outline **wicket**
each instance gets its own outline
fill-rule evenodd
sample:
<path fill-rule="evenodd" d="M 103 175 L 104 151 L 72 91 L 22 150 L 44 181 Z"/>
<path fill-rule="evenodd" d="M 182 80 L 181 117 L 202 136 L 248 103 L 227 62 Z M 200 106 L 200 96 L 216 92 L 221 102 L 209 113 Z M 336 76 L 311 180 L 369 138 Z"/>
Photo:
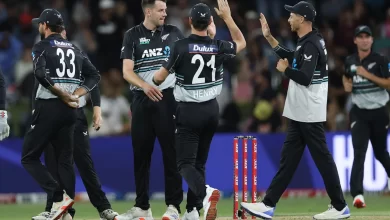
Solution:
<path fill-rule="evenodd" d="M 248 143 L 248 139 L 252 141 L 252 185 L 251 192 L 252 202 L 256 202 L 257 198 L 257 139 L 252 136 L 236 136 L 233 143 L 234 147 L 233 161 L 234 165 L 234 196 L 233 215 L 233 219 L 238 220 L 240 216 L 242 220 L 247 218 L 244 211 L 239 211 L 238 207 L 239 207 L 238 189 L 239 189 L 238 181 L 239 171 L 239 160 L 238 156 L 239 150 L 239 140 L 242 140 L 242 199 L 243 203 L 248 201 Z M 251 219 L 256 219 L 253 215 Z"/>

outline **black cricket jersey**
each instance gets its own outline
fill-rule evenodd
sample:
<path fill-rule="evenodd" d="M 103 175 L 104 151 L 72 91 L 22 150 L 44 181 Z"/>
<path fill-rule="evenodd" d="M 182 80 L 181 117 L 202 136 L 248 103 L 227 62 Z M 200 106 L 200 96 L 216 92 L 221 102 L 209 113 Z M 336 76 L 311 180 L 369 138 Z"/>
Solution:
<path fill-rule="evenodd" d="M 313 28 L 313 30 L 299 39 L 295 51 L 286 48 L 280 45 L 279 45 L 273 49 L 282 59 L 287 58 L 290 65 L 285 71 L 285 75 L 290 78 L 287 96 L 283 112 L 283 116 L 296 121 L 303 122 L 321 122 L 326 121 L 328 89 L 328 76 L 327 53 L 324 39 L 317 29 Z"/>
<path fill-rule="evenodd" d="M 84 87 L 87 91 L 91 91 L 97 84 L 100 80 L 100 76 L 98 70 L 94 67 L 90 61 L 83 53 L 83 52 L 70 42 L 62 38 L 60 34 L 52 34 L 34 45 L 32 51 L 34 75 L 39 84 L 36 93 L 35 99 L 46 99 L 59 98 L 48 89 L 55 84 L 65 91 L 71 94 L 79 87 Z"/>
<path fill-rule="evenodd" d="M 390 77 L 390 62 L 388 58 L 379 54 L 375 52 L 371 52 L 367 57 L 362 60 L 361 61 L 357 53 L 351 55 L 346 58 L 345 63 L 345 75 L 349 78 L 353 78 L 352 102 L 360 108 L 363 109 L 376 109 L 385 106 L 389 99 L 389 95 L 386 89 L 382 88 L 373 82 L 361 76 L 357 75 L 356 70 L 357 66 L 362 66 L 369 72 L 377 76 L 377 77 L 386 78 Z"/>
<path fill-rule="evenodd" d="M 235 57 L 236 53 L 236 43 L 231 41 L 215 40 L 207 36 L 190 35 L 189 37 L 175 42 L 172 49 L 169 59 L 163 66 L 166 69 L 173 75 L 174 72 L 176 76 L 176 83 L 174 91 L 175 99 L 180 102 L 204 102 L 216 98 L 220 93 L 222 89 L 223 79 L 223 62 L 228 59 Z"/>
<path fill-rule="evenodd" d="M 168 58 L 171 52 L 171 47 L 174 42 L 185 37 L 176 26 L 170 25 L 162 25 L 153 31 L 148 29 L 142 23 L 126 31 L 124 38 L 120 58 L 123 59 L 130 59 L 134 61 L 134 71 L 138 76 L 149 84 L 154 85 L 152 81 L 154 74 Z M 161 89 L 173 88 L 175 81 L 175 77 L 172 75 L 167 78 L 159 87 Z M 130 90 L 142 90 L 140 89 L 130 84 Z"/>

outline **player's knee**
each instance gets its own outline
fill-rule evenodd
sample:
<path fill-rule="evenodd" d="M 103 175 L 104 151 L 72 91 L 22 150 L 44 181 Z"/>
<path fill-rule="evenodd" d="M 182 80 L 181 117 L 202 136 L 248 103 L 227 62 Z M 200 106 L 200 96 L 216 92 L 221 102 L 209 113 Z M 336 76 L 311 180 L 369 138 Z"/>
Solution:
<path fill-rule="evenodd" d="M 190 169 L 192 167 L 194 167 L 194 163 L 193 163 L 189 161 L 182 161 L 177 163 L 177 168 L 180 173 L 183 172 L 185 172 L 185 170 Z"/>
<path fill-rule="evenodd" d="M 200 171 L 203 172 L 205 171 L 205 165 L 202 163 L 197 163 L 199 162 L 195 163 L 195 168 Z"/>

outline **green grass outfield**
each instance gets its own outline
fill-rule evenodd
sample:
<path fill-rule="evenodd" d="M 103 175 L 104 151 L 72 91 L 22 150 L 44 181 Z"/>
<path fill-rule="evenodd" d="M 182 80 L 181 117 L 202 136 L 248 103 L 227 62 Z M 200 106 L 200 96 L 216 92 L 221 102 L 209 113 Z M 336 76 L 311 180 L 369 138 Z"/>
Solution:
<path fill-rule="evenodd" d="M 281 220 L 288 220 L 292 219 L 296 220 L 301 219 L 312 219 L 313 215 L 326 210 L 330 199 L 324 198 L 290 198 L 288 199 L 282 199 L 278 204 L 274 219 Z M 350 219 L 359 220 L 390 219 L 390 197 L 386 196 L 371 196 L 366 198 L 367 207 L 359 210 L 351 206 L 351 197 L 348 198 L 352 215 Z M 26 204 L 20 205 L 2 205 L 0 207 L 0 220 L 30 220 L 32 216 L 42 212 L 45 204 L 38 204 L 30 205 Z M 90 203 L 77 203 L 73 206 L 76 208 L 76 220 L 100 220 L 97 213 Z M 232 219 L 232 200 L 225 199 L 220 201 L 218 204 L 218 215 L 220 220 L 224 219 Z M 153 215 L 155 219 L 161 219 L 161 217 L 166 208 L 163 201 L 152 201 L 151 204 Z M 123 213 L 129 209 L 133 204 L 132 202 L 113 202 L 112 205 L 114 209 L 120 213 Z M 182 210 L 184 210 L 184 202 L 182 205 Z"/>

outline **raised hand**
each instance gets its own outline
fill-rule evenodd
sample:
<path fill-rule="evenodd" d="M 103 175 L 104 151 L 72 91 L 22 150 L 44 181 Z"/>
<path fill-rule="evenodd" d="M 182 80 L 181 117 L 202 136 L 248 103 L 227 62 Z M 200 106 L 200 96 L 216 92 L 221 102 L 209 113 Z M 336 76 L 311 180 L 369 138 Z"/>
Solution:
<path fill-rule="evenodd" d="M 216 12 L 219 17 L 224 20 L 228 18 L 231 18 L 231 13 L 229 5 L 227 1 L 228 0 L 218 0 L 218 8 L 214 8 Z"/>
<path fill-rule="evenodd" d="M 261 24 L 263 35 L 266 38 L 270 36 L 271 35 L 269 26 L 267 21 L 264 15 L 262 14 L 264 13 L 260 13 L 260 19 L 259 19 Z"/>

